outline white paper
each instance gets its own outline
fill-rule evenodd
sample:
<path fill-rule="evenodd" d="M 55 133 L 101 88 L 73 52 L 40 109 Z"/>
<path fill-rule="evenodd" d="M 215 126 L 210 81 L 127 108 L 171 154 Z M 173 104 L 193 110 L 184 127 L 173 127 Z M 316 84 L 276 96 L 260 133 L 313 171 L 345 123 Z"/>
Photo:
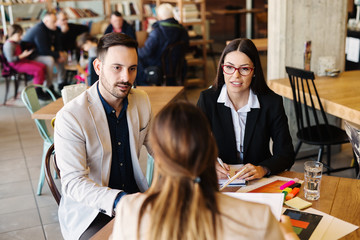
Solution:
<path fill-rule="evenodd" d="M 304 211 L 304 212 L 313 213 L 313 214 L 322 215 L 323 217 L 318 226 L 315 230 L 310 239 L 311 240 L 315 240 L 319 239 L 326 240 L 334 240 L 339 239 L 354 231 L 360 227 L 357 226 L 352 224 L 317 210 L 313 208 L 309 208 Z M 322 231 L 322 228 L 324 228 L 327 230 L 322 234 L 322 238 L 321 239 L 321 235 L 316 233 L 318 231 Z"/>
<path fill-rule="evenodd" d="M 226 194 L 232 197 L 240 199 L 246 201 L 259 203 L 264 204 L 270 206 L 272 212 L 276 219 L 279 220 L 282 213 L 282 211 L 284 196 L 282 193 L 234 193 L 227 192 L 223 193 Z"/>
<path fill-rule="evenodd" d="M 359 61 L 360 42 L 360 39 L 357 38 L 347 37 L 347 60 L 350 61 L 358 63 Z"/>

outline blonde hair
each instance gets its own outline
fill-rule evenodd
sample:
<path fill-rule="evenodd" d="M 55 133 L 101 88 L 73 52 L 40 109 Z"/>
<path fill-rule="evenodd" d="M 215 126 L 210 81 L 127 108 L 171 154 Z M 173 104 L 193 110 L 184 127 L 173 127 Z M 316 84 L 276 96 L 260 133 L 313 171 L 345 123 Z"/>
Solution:
<path fill-rule="evenodd" d="M 174 17 L 173 10 L 173 8 L 171 4 L 167 3 L 162 3 L 164 4 L 160 4 L 156 9 L 157 17 L 159 20 L 163 20 L 167 19 L 172 18 Z"/>
<path fill-rule="evenodd" d="M 155 117 L 150 133 L 150 142 L 154 152 L 155 164 L 155 169 L 153 183 L 146 193 L 147 197 L 140 210 L 138 225 L 140 230 L 142 216 L 150 205 L 150 225 L 147 239 L 156 240 L 160 239 L 189 240 L 211 240 L 216 239 L 216 225 L 220 225 L 221 230 L 221 223 L 218 218 L 219 212 L 216 197 L 218 190 L 218 185 L 215 167 L 215 163 L 217 155 L 217 147 L 206 118 L 200 110 L 190 103 L 180 102 L 168 105 Z M 140 234 L 138 231 L 138 239 Z"/>

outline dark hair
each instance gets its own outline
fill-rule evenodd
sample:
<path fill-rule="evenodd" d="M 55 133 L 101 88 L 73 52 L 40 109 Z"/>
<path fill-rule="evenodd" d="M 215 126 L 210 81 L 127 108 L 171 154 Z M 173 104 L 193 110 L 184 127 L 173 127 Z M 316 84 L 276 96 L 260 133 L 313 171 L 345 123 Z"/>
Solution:
<path fill-rule="evenodd" d="M 94 36 L 93 36 L 88 32 L 84 32 L 86 33 L 83 33 L 76 38 L 76 43 L 79 48 L 83 48 L 81 47 L 88 41 L 95 42 L 93 43 L 98 43 L 98 39 Z"/>
<path fill-rule="evenodd" d="M 138 225 L 139 226 L 147 206 L 151 205 L 150 220 L 153 224 L 148 233 L 149 239 L 181 239 L 173 236 L 187 236 L 187 239 L 216 239 L 217 225 L 222 226 L 218 218 L 219 214 L 219 208 L 216 197 L 218 190 L 218 182 L 216 173 L 215 164 L 218 152 L 215 140 L 211 133 L 211 129 L 206 117 L 195 105 L 185 102 L 176 102 L 168 105 L 156 115 L 150 130 L 150 143 L 154 153 L 155 167 L 153 182 L 147 192 L 147 197 L 140 210 Z"/>
<path fill-rule="evenodd" d="M 250 87 L 253 92 L 258 95 L 265 94 L 271 91 L 266 82 L 264 76 L 259 56 L 257 49 L 253 42 L 250 39 L 242 38 L 232 40 L 228 45 L 227 45 L 223 51 L 218 64 L 217 73 L 215 80 L 213 85 L 215 89 L 221 88 L 225 83 L 223 71 L 221 66 L 224 62 L 224 60 L 227 54 L 234 51 L 238 51 L 243 53 L 247 55 L 253 63 L 255 68 L 254 71 L 254 77 L 251 83 Z"/>
<path fill-rule="evenodd" d="M 137 52 L 138 42 L 126 34 L 113 32 L 111 33 L 106 34 L 102 37 L 101 37 L 98 43 L 97 48 L 97 57 L 102 61 L 103 61 L 108 49 L 113 46 L 117 46 L 120 45 L 125 46 L 129 48 L 135 48 Z"/>
<path fill-rule="evenodd" d="M 23 34 L 21 33 L 23 33 L 23 29 L 20 25 L 16 24 L 13 24 L 9 26 L 8 29 L 8 37 L 10 37 L 17 33 Z"/>
<path fill-rule="evenodd" d="M 114 13 L 113 11 L 111 15 L 117 16 L 118 17 L 122 17 L 122 14 L 118 11 L 114 11 Z"/>

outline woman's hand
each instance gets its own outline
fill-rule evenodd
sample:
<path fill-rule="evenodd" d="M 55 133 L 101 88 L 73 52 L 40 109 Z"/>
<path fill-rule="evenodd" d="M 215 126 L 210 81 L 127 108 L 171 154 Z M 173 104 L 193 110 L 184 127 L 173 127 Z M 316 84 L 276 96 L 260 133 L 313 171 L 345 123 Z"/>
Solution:
<path fill-rule="evenodd" d="M 267 174 L 267 171 L 264 167 L 260 166 L 255 166 L 252 164 L 248 163 L 238 170 L 239 171 L 240 171 L 245 168 L 247 168 L 246 169 L 243 174 L 239 176 L 239 179 L 243 179 L 247 180 L 247 181 L 261 178 Z"/>
<path fill-rule="evenodd" d="M 223 163 L 223 164 L 225 168 L 225 170 L 217 161 L 216 164 L 216 171 L 218 179 L 227 179 L 227 175 L 229 174 L 230 168 L 226 163 Z"/>
<path fill-rule="evenodd" d="M 281 215 L 280 222 L 280 228 L 283 234 L 285 240 L 299 240 L 299 238 L 295 232 L 294 231 L 291 224 L 290 217 L 285 215 Z"/>

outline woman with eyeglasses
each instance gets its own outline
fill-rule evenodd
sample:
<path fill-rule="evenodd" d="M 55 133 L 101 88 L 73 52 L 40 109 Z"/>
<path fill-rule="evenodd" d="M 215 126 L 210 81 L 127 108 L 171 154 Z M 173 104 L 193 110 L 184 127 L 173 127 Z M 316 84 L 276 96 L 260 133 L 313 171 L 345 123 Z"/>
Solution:
<path fill-rule="evenodd" d="M 219 158 L 225 163 L 223 168 L 216 162 L 216 169 L 219 178 L 225 178 L 230 170 L 228 164 L 245 164 L 242 168 L 246 168 L 239 178 L 249 180 L 257 179 L 272 174 L 276 174 L 290 168 L 294 162 L 294 150 L 288 126 L 288 122 L 283 105 L 282 97 L 276 94 L 267 86 L 262 69 L 258 52 L 252 41 L 248 39 L 235 39 L 228 44 L 223 51 L 219 63 L 215 80 L 212 87 L 202 92 L 197 104 L 207 117 L 209 121 L 219 149 Z M 271 139 L 274 144 L 269 144 Z"/>

